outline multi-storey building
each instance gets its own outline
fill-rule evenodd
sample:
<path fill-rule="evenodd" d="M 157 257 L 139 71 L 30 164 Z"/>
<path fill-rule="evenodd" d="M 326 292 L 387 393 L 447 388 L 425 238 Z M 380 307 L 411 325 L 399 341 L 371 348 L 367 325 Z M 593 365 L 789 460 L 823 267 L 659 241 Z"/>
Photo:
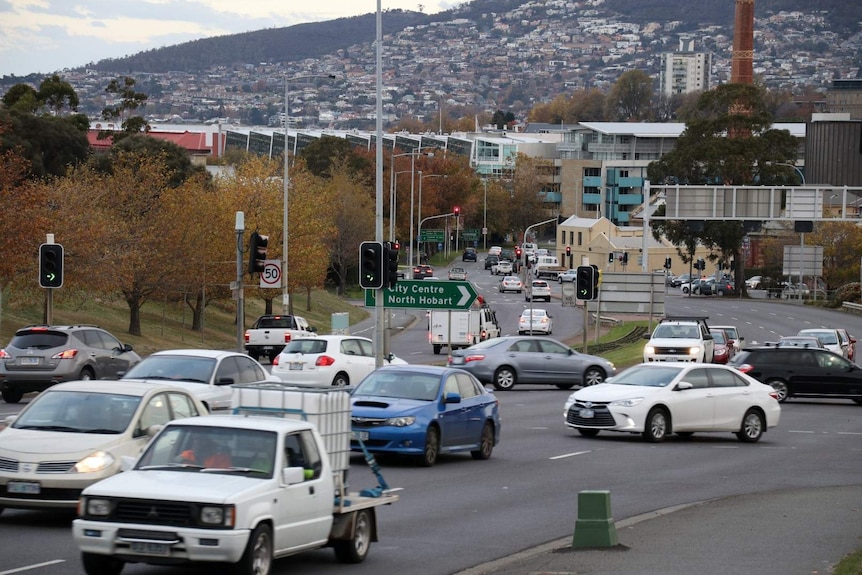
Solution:
<path fill-rule="evenodd" d="M 680 41 L 679 50 L 674 52 L 665 52 L 660 55 L 660 68 L 659 87 L 660 93 L 668 97 L 677 94 L 684 94 L 701 91 L 710 90 L 710 76 L 712 65 L 712 53 L 694 51 L 694 38 L 684 36 Z"/>

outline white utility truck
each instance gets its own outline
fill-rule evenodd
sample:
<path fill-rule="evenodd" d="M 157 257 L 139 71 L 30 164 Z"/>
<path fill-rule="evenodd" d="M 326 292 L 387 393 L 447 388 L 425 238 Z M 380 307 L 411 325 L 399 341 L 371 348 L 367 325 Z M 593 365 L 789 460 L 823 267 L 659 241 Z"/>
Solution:
<path fill-rule="evenodd" d="M 271 362 L 293 338 L 315 336 L 316 331 L 305 318 L 293 315 L 261 315 L 244 334 L 245 350 L 250 357 L 258 359 L 262 356 L 268 357 Z"/>
<path fill-rule="evenodd" d="M 230 573 L 238 575 L 268 575 L 273 559 L 328 546 L 332 547 L 339 562 L 358 563 L 366 559 L 371 543 L 377 541 L 377 507 L 399 500 L 386 484 L 373 457 L 366 451 L 366 460 L 379 481 L 377 487 L 349 493 L 347 485 L 351 435 L 351 410 L 349 394 L 344 390 L 300 388 L 277 383 L 233 385 L 233 414 L 208 416 L 175 420 L 165 426 L 136 461 L 123 459 L 129 470 L 86 488 L 79 502 L 79 517 L 73 521 L 73 537 L 81 552 L 84 569 L 88 575 L 118 575 L 127 562 L 163 565 L 230 564 Z"/>
<path fill-rule="evenodd" d="M 558 259 L 553 256 L 546 256 L 537 256 L 535 261 L 532 265 L 532 269 L 533 273 L 536 278 L 544 278 L 551 279 L 556 281 L 561 273 L 565 272 L 568 268 L 559 264 Z"/>
<path fill-rule="evenodd" d="M 439 354 L 443 347 L 448 347 L 450 351 L 461 348 L 465 348 L 487 339 L 495 338 L 500 336 L 500 330 L 495 313 L 490 307 L 485 304 L 480 307 L 466 310 L 431 310 L 429 314 L 429 340 L 433 347 L 434 354 Z"/>

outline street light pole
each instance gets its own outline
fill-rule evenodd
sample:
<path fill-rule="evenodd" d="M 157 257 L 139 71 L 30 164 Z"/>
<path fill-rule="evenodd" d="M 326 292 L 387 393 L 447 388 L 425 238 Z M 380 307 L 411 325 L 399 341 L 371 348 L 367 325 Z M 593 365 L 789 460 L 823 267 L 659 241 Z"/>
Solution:
<path fill-rule="evenodd" d="M 418 171 L 419 181 L 419 188 L 417 213 L 417 220 L 422 221 L 421 213 L 422 205 L 422 183 L 424 178 L 437 177 L 445 177 L 445 175 L 439 174 L 423 174 L 422 170 Z M 419 248 L 421 239 L 421 233 L 417 240 L 417 261 L 415 265 L 417 265 L 422 262 L 419 261 L 421 252 Z M 420 227 L 420 233 L 421 231 L 421 225 Z"/>
<path fill-rule="evenodd" d="M 487 251 L 487 179 L 483 177 L 484 193 L 484 197 L 483 220 L 483 249 Z"/>

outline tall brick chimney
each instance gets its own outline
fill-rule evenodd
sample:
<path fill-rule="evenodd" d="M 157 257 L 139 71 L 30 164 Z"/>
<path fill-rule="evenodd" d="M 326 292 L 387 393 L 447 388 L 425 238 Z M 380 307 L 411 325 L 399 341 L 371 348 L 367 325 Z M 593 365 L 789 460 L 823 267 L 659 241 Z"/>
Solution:
<path fill-rule="evenodd" d="M 736 0 L 735 7 L 735 19 L 732 58 L 731 83 L 753 84 L 753 54 L 754 40 L 753 36 L 754 22 L 754 0 Z"/>

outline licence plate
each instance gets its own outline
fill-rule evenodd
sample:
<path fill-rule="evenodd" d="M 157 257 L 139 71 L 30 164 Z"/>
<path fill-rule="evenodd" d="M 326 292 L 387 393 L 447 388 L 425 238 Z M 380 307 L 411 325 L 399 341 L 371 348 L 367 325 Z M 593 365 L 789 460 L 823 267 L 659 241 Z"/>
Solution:
<path fill-rule="evenodd" d="M 164 556 L 168 556 L 170 553 L 170 547 L 168 544 L 147 542 L 131 542 L 130 547 L 132 552 L 140 554 Z"/>
<path fill-rule="evenodd" d="M 7 483 L 7 493 L 28 494 L 39 494 L 41 491 L 41 485 L 37 482 L 25 482 L 11 481 Z"/>
<path fill-rule="evenodd" d="M 585 419 L 594 418 L 595 413 L 594 410 L 590 409 L 580 409 L 579 414 L 580 417 Z"/>
<path fill-rule="evenodd" d="M 303 368 L 303 363 L 301 362 L 291 362 L 289 365 L 289 370 L 293 371 L 294 370 L 302 370 Z"/>
<path fill-rule="evenodd" d="M 366 441 L 369 439 L 369 433 L 366 431 L 354 431 L 352 432 L 353 436 L 353 440 Z"/>
<path fill-rule="evenodd" d="M 21 359 L 21 365 L 39 365 L 40 361 L 40 358 L 36 357 L 24 357 L 22 358 Z"/>

